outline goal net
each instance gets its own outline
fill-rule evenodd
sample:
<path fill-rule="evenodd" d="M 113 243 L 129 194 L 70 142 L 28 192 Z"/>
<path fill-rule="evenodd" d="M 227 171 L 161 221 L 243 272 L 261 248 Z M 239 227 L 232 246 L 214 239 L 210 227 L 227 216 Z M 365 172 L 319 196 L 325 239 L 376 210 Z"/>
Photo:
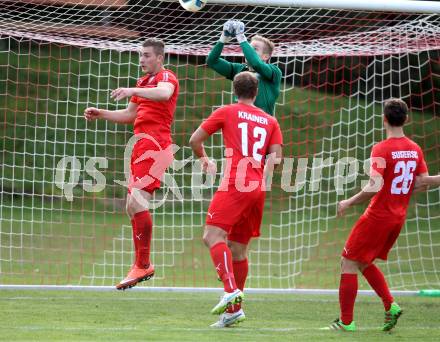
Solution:
<path fill-rule="evenodd" d="M 179 147 L 163 187 L 155 196 L 152 260 L 156 268 L 156 276 L 144 286 L 218 287 L 208 251 L 201 241 L 206 209 L 220 179 L 220 171 L 215 180 L 200 178 L 200 167 L 193 159 L 187 142 L 191 134 L 213 109 L 233 101 L 231 83 L 205 66 L 206 56 L 218 38 L 223 24 L 228 18 L 245 21 L 248 38 L 257 33 L 274 40 L 276 47 L 271 63 L 277 63 L 283 72 L 282 90 L 274 111 L 284 134 L 284 165 L 275 173 L 272 190 L 267 197 L 261 238 L 251 244 L 248 286 L 258 288 L 337 288 L 339 256 L 350 228 L 364 208 L 352 209 L 344 219 L 336 219 L 336 202 L 357 192 L 366 176 L 364 162 L 368 159 L 372 145 L 384 138 L 381 114 L 382 101 L 391 97 L 404 98 L 412 112 L 405 132 L 423 148 L 431 174 L 439 173 L 440 151 L 440 15 L 427 14 L 215 4 L 213 0 L 199 13 L 184 11 L 177 1 L 168 2 L 151 0 L 39 0 L 11 1 L 1 0 L 2 16 L 0 24 L 0 106 L 2 121 L 0 128 L 0 284 L 113 285 L 125 275 L 132 262 L 131 225 L 125 213 L 124 150 L 132 134 L 132 127 L 102 121 L 86 123 L 82 113 L 87 106 L 111 109 L 125 109 L 126 101 L 113 102 L 108 96 L 113 88 L 133 86 L 140 75 L 138 49 L 145 37 L 157 37 L 166 41 L 166 66 L 177 74 L 181 88 L 173 129 L 173 140 Z M 440 288 L 440 193 L 438 188 L 414 196 L 403 231 L 387 262 L 381 264 L 393 289 Z M 221 136 L 217 134 L 206 144 L 208 153 L 221 163 L 223 154 Z M 224 56 L 232 61 L 243 61 L 239 45 L 231 44 L 225 47 Z"/>

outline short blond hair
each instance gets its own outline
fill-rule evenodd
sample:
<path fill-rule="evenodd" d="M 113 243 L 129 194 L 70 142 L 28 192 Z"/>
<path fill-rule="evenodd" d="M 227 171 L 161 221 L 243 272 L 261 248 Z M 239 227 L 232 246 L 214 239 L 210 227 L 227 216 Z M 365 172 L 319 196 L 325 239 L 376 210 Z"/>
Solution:
<path fill-rule="evenodd" d="M 164 56 L 165 44 L 162 40 L 154 38 L 148 38 L 143 42 L 142 47 L 153 47 L 153 48 L 155 55 L 160 55 Z"/>
<path fill-rule="evenodd" d="M 273 42 L 267 38 L 264 37 L 260 35 L 256 35 L 252 37 L 251 41 L 255 41 L 254 40 L 264 43 L 265 47 L 265 51 L 263 51 L 271 57 L 275 47 L 275 46 Z"/>

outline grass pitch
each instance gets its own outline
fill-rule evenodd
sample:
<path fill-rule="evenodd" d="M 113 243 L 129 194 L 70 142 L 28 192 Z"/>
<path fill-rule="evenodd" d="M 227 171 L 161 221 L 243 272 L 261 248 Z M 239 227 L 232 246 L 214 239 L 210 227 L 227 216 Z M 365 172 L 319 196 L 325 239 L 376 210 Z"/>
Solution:
<path fill-rule="evenodd" d="M 355 319 L 359 330 L 354 333 L 347 333 L 323 330 L 338 314 L 338 302 L 336 296 L 312 296 L 284 294 L 248 294 L 244 306 L 247 320 L 238 326 L 226 329 L 216 329 L 208 327 L 217 317 L 208 313 L 219 297 L 216 293 L 140 292 L 134 291 L 116 292 L 102 292 L 11 290 L 1 290 L 0 295 L 0 341 L 198 341 L 307 341 L 328 340 L 373 341 L 378 340 L 395 341 L 399 340 L 414 341 L 438 341 L 440 334 L 440 298 L 402 297 L 396 299 L 405 311 L 395 329 L 388 333 L 380 331 L 383 318 L 383 306 L 377 297 L 359 296 L 355 309 Z"/>

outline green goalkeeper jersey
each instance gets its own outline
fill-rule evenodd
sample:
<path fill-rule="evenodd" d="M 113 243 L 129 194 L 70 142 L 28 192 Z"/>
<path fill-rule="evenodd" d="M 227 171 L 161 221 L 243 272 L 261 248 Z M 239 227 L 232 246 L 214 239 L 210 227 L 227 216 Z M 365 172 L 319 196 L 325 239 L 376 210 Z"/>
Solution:
<path fill-rule="evenodd" d="M 280 86 L 282 74 L 278 66 L 266 63 L 262 61 L 252 46 L 247 41 L 243 41 L 240 45 L 248 64 L 236 63 L 231 63 L 220 57 L 222 51 L 225 43 L 217 42 L 216 44 L 209 54 L 207 60 L 207 65 L 228 79 L 233 80 L 235 75 L 243 71 L 250 71 L 249 68 L 257 74 L 258 82 L 258 93 L 255 101 L 255 105 L 273 116 L 275 104 L 280 92 Z"/>

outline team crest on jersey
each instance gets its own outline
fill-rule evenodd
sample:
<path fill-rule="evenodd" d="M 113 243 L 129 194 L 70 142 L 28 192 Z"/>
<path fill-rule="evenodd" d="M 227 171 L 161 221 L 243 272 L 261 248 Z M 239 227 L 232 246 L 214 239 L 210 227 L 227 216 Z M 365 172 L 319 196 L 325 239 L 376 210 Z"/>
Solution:
<path fill-rule="evenodd" d="M 140 80 L 140 81 L 138 85 L 140 87 L 144 87 L 148 85 L 150 85 L 154 82 L 155 78 L 155 75 L 153 75 L 147 78 L 147 76 L 141 79 Z"/>
<path fill-rule="evenodd" d="M 144 87 L 154 85 L 154 83 L 156 80 L 156 78 L 157 74 L 155 75 L 147 75 L 140 79 L 139 80 L 137 86 L 140 87 Z M 169 82 L 170 80 L 170 76 L 168 72 L 163 72 L 162 75 L 162 82 Z"/>
<path fill-rule="evenodd" d="M 153 83 L 155 79 L 155 75 L 151 76 L 148 78 L 147 84 L 149 84 Z"/>

